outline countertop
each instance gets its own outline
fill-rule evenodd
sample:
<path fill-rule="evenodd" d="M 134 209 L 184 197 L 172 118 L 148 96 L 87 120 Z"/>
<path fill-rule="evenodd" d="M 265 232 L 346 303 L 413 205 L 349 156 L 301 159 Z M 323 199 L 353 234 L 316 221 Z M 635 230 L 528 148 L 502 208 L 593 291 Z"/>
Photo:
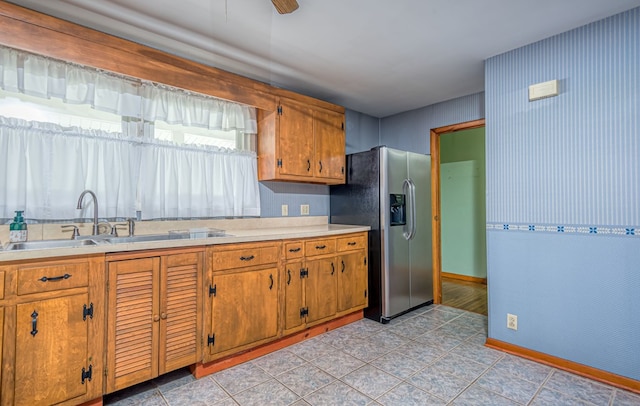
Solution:
<path fill-rule="evenodd" d="M 228 235 L 216 237 L 138 242 L 112 244 L 108 243 L 78 247 L 64 248 L 8 251 L 0 250 L 0 262 L 14 261 L 32 259 L 60 257 L 143 250 L 196 246 L 277 240 L 321 237 L 368 231 L 371 227 L 363 226 L 332 224 L 316 224 L 310 223 L 299 225 L 289 223 L 280 227 L 263 227 L 234 229 L 229 227 L 225 230 Z"/>

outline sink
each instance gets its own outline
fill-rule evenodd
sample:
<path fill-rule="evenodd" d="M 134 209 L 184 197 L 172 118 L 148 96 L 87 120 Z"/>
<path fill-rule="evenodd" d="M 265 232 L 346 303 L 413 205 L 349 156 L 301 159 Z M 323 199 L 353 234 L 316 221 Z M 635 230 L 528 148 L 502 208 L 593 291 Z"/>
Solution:
<path fill-rule="evenodd" d="M 97 242 L 91 239 L 85 239 L 81 240 L 51 240 L 33 241 L 10 243 L 5 248 L 6 251 L 17 250 L 29 250 L 44 249 L 67 248 L 72 248 L 97 245 Z"/>
<path fill-rule="evenodd" d="M 147 242 L 171 240 L 175 240 L 192 239 L 191 235 L 188 233 L 169 233 L 167 234 L 163 234 L 143 235 L 133 236 L 113 237 L 105 238 L 105 242 L 106 241 L 113 244 L 124 243 Z M 217 232 L 211 232 L 204 235 L 198 236 L 198 238 L 205 238 L 229 236 L 228 234 Z"/>

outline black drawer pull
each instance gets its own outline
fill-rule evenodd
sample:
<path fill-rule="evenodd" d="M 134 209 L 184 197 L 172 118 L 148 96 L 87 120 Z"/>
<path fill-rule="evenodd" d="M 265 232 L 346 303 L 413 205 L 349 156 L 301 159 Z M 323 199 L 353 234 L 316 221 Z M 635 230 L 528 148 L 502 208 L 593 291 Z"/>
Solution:
<path fill-rule="evenodd" d="M 255 258 L 254 255 L 251 255 L 247 257 L 243 256 L 240 257 L 240 260 L 245 261 L 249 261 L 254 259 Z"/>
<path fill-rule="evenodd" d="M 319 250 L 325 249 L 326 247 L 326 245 L 316 245 L 315 248 Z"/>
<path fill-rule="evenodd" d="M 270 281 L 269 289 L 272 290 L 274 282 L 273 275 L 271 274 L 269 275 Z"/>
<path fill-rule="evenodd" d="M 322 163 L 322 161 L 319 161 L 319 172 L 321 173 L 323 168 Z"/>
<path fill-rule="evenodd" d="M 65 274 L 61 276 L 51 277 L 43 276 L 42 278 L 38 279 L 43 282 L 54 281 L 65 280 L 71 277 L 71 275 L 69 274 Z"/>
<path fill-rule="evenodd" d="M 289 249 L 289 252 L 293 253 L 301 251 L 301 248 L 299 247 L 297 248 Z"/>
<path fill-rule="evenodd" d="M 344 261 L 341 261 L 342 266 L 341 271 L 343 274 L 345 270 L 345 265 Z"/>
<path fill-rule="evenodd" d="M 347 244 L 350 246 L 354 246 L 358 243 L 354 242 L 348 242 Z"/>
<path fill-rule="evenodd" d="M 290 285 L 291 279 L 291 271 L 289 270 L 287 270 L 288 276 L 287 285 Z"/>
<path fill-rule="evenodd" d="M 331 275 L 334 275 L 335 270 L 333 262 L 331 262 Z"/>
<path fill-rule="evenodd" d="M 30 333 L 34 338 L 37 333 L 38 333 L 37 326 L 37 319 L 38 315 L 37 311 L 34 310 L 32 314 L 31 313 L 32 321 L 32 330 Z"/>
<path fill-rule="evenodd" d="M 310 160 L 307 160 L 307 172 L 309 172 L 311 167 L 311 165 Z"/>

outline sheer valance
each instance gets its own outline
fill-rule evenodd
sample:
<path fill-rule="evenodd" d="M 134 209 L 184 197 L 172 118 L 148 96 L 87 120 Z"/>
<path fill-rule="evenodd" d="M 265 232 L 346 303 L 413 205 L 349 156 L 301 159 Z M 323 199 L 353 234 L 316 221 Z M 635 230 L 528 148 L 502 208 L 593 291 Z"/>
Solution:
<path fill-rule="evenodd" d="M 94 109 L 151 122 L 161 120 L 171 124 L 179 124 L 219 130 L 235 130 L 244 134 L 257 134 L 256 108 L 189 92 L 174 88 L 124 77 L 98 70 L 55 60 L 0 46 L 0 89 L 45 98 L 59 98 L 67 103 L 91 105 Z"/>

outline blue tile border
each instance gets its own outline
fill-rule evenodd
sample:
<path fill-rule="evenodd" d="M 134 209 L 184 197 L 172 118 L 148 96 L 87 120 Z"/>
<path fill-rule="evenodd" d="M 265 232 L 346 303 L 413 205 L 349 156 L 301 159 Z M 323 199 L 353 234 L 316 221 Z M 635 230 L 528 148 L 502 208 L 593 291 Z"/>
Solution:
<path fill-rule="evenodd" d="M 595 236 L 611 236 L 640 237 L 640 226 L 612 226 L 594 225 L 540 224 L 518 223 L 486 223 L 486 230 L 495 230 L 515 232 L 555 233 L 572 234 L 579 234 Z"/>

